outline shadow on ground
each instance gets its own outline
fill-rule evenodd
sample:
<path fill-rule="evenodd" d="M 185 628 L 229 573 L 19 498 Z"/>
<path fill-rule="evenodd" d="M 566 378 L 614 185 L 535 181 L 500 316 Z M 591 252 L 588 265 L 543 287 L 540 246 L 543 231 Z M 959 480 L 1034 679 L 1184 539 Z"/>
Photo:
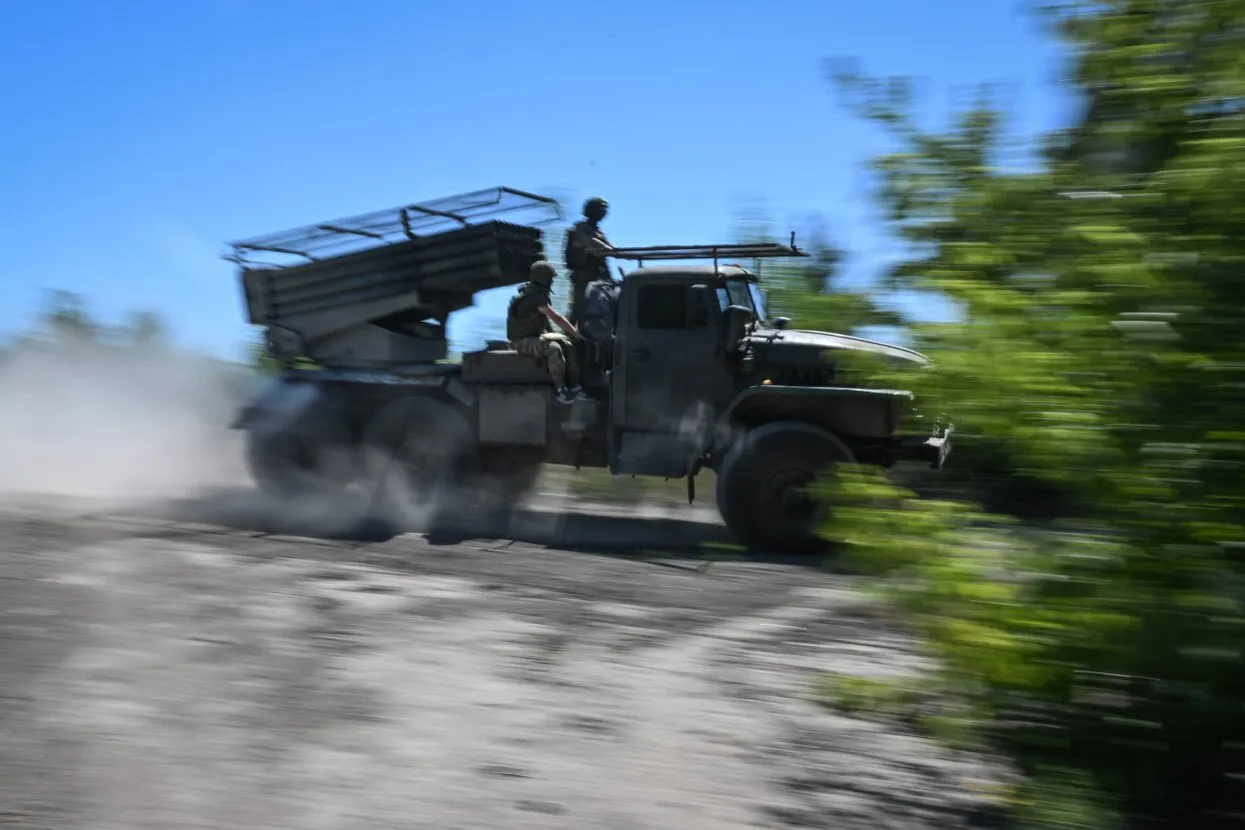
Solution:
<path fill-rule="evenodd" d="M 216 491 L 124 512 L 167 521 L 210 525 L 269 535 L 294 536 L 363 543 L 380 543 L 405 533 L 422 533 L 429 545 L 449 546 L 478 541 L 505 541 L 590 553 L 637 555 L 704 559 L 740 554 L 725 527 L 689 507 L 687 518 L 671 516 L 669 512 L 637 507 L 629 513 L 592 504 L 575 504 L 568 510 L 554 510 L 532 505 L 441 520 L 431 525 L 416 515 L 399 524 L 371 516 L 363 499 L 339 498 L 330 503 L 282 503 L 245 488 Z"/>

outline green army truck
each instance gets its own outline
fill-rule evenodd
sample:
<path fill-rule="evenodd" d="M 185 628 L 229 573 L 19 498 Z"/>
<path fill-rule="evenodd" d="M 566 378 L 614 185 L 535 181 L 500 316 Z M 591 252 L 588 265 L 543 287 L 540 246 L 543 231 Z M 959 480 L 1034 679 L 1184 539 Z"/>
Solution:
<path fill-rule="evenodd" d="M 792 329 L 785 318 L 770 319 L 757 275 L 721 261 L 806 256 L 793 243 L 617 248 L 615 258 L 640 264 L 609 287 L 614 300 L 606 332 L 583 348 L 585 401 L 559 402 L 546 366 L 497 340 L 462 356 L 461 364 L 446 363 L 448 316 L 471 305 L 479 291 L 525 282 L 532 262 L 546 258 L 540 226 L 563 217 L 554 199 L 503 187 L 321 224 L 233 245 L 251 323 L 265 327 L 267 348 L 285 368 L 232 423 L 246 432 L 250 470 L 260 488 L 286 498 L 321 496 L 356 484 L 374 488 L 391 507 L 404 498 L 441 496 L 441 509 L 463 508 L 477 489 L 517 500 L 533 485 L 542 464 L 605 468 L 615 475 L 687 479 L 690 503 L 697 474 L 706 467 L 717 473 L 717 504 L 728 529 L 748 547 L 778 552 L 811 552 L 826 509 L 806 486 L 831 465 L 919 462 L 940 470 L 950 451 L 950 426 L 923 422 L 908 391 L 860 387 L 843 367 L 861 357 L 929 364 L 915 351 L 846 335 Z M 509 222 L 508 212 L 538 213 L 526 223 Z M 263 255 L 287 258 L 281 262 L 258 262 Z"/>

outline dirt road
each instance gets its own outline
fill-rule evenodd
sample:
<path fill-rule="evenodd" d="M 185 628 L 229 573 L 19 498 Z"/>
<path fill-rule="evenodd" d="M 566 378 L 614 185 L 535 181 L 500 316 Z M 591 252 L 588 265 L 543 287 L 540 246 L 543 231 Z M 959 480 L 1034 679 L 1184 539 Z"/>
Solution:
<path fill-rule="evenodd" d="M 986 827 L 990 816 L 979 786 L 990 774 L 974 762 L 889 726 L 835 715 L 811 703 L 810 686 L 823 670 L 886 674 L 920 670 L 905 639 L 883 628 L 848 582 L 795 564 L 658 559 L 640 553 L 674 538 L 690 543 L 716 538 L 716 526 L 670 519 L 641 522 L 583 514 L 569 523 L 537 515 L 499 529 L 435 536 L 368 534 L 266 521 L 261 509 L 240 495 L 226 507 L 182 504 L 156 518 L 80 515 L 67 506 L 9 504 L 0 513 L 0 825 L 58 828 L 533 828 Z"/>

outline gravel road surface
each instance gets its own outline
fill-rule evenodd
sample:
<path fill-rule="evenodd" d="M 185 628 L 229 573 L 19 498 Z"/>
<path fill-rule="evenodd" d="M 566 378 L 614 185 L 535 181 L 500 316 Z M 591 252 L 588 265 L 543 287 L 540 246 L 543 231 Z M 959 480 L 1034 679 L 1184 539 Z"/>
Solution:
<path fill-rule="evenodd" d="M 677 517 L 624 518 L 586 509 L 569 518 L 530 510 L 500 525 L 400 536 L 323 520 L 278 518 L 249 494 L 212 495 L 151 511 L 101 514 L 75 504 L 27 501 L 0 507 L 0 825 L 39 828 L 577 828 L 928 828 L 992 826 L 987 766 L 890 725 L 837 715 L 814 704 L 810 692 L 819 673 L 832 670 L 875 676 L 922 670 L 909 641 L 880 622 L 849 580 L 794 563 L 704 560 L 650 552 L 722 540 L 717 523 Z"/>

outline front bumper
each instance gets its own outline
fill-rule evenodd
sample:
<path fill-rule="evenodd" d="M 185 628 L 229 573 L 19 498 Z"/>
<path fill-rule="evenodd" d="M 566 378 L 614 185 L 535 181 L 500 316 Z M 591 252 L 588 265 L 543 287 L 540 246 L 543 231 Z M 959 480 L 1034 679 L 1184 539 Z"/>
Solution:
<path fill-rule="evenodd" d="M 951 436 L 954 432 L 954 426 L 948 425 L 929 437 L 904 437 L 899 439 L 898 460 L 922 462 L 928 463 L 932 470 L 941 470 L 951 452 Z"/>

